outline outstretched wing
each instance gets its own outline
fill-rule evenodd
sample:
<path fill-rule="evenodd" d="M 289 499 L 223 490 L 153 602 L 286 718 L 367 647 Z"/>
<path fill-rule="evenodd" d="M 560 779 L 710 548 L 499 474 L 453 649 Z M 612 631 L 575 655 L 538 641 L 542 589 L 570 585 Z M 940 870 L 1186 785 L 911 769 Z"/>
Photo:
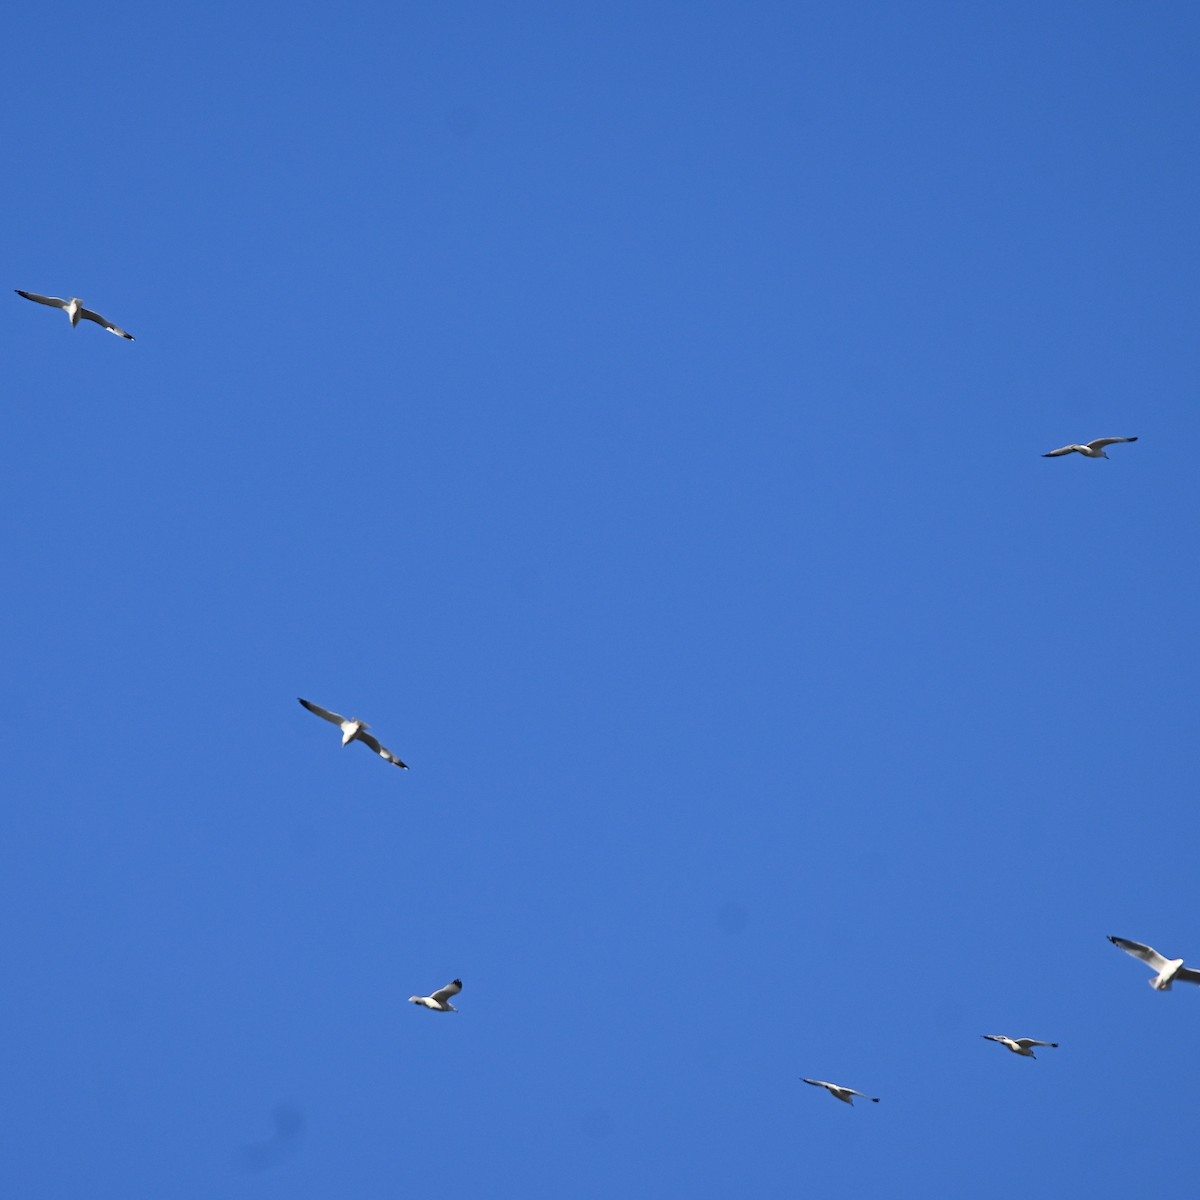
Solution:
<path fill-rule="evenodd" d="M 815 1086 L 817 1086 L 831 1090 L 835 1086 L 827 1082 L 815 1080 L 813 1079 L 803 1078 L 802 1082 Z"/>
<path fill-rule="evenodd" d="M 1109 936 L 1109 941 L 1127 953 L 1146 962 L 1157 972 L 1161 972 L 1168 960 L 1151 947 L 1119 937 Z"/>
<path fill-rule="evenodd" d="M 135 340 L 133 336 L 95 312 L 82 307 L 77 312 L 80 318 L 92 321 L 100 325 L 108 331 L 127 340 Z"/>
<path fill-rule="evenodd" d="M 59 298 L 49 297 L 23 291 L 19 289 L 14 289 L 17 294 L 28 300 L 42 304 L 63 309 L 67 307 L 67 302 Z"/>
<path fill-rule="evenodd" d="M 1049 1043 L 1029 1038 L 1020 1038 L 1015 1040 L 1017 1045 L 1027 1049 L 1034 1047 L 1041 1047 L 1058 1048 L 1058 1043 Z"/>
<path fill-rule="evenodd" d="M 361 741 L 387 761 L 403 769 L 408 769 L 407 765 L 385 747 L 373 736 L 360 730 L 357 740 Z"/>
<path fill-rule="evenodd" d="M 462 989 L 462 983 L 460 979 L 456 979 L 449 984 L 433 993 L 430 998 L 440 1004 L 444 1004 L 451 997 L 460 993 Z"/>
<path fill-rule="evenodd" d="M 1195 984 L 1200 984 L 1200 971 L 1191 968 L 1181 967 L 1173 977 L 1174 981 L 1180 981 Z"/>
<path fill-rule="evenodd" d="M 1114 437 L 1097 439 L 1088 443 L 1088 447 L 1094 450 L 1098 450 L 1114 444 L 1129 443 L 1135 442 L 1139 439 L 1136 437 L 1129 438 L 1123 437 Z"/>
<path fill-rule="evenodd" d="M 1073 444 L 1055 450 L 1043 455 L 1043 457 L 1053 457 L 1062 456 L 1078 452 L 1084 448 L 1079 445 Z"/>
<path fill-rule="evenodd" d="M 322 718 L 336 725 L 342 725 L 346 719 L 340 715 L 324 709 L 302 698 L 298 698 L 299 702 L 303 706 L 309 711 Z"/>

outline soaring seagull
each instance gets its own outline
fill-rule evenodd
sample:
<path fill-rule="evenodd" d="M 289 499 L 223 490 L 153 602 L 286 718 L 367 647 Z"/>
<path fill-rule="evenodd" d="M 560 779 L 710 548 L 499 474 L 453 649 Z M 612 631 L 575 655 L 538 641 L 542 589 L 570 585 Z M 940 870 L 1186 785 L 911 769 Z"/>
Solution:
<path fill-rule="evenodd" d="M 457 1012 L 456 1007 L 449 1003 L 449 998 L 460 993 L 462 989 L 462 982 L 459 978 L 454 980 L 428 997 L 416 996 L 410 997 L 410 1002 L 438 1012 Z"/>
<path fill-rule="evenodd" d="M 990 1040 L 1001 1044 L 1015 1054 L 1036 1059 L 1036 1055 L 1032 1051 L 1032 1047 L 1041 1047 L 1058 1048 L 1058 1043 L 1049 1043 L 1029 1038 L 1014 1039 L 1000 1035 L 980 1035 L 986 1040 Z"/>
<path fill-rule="evenodd" d="M 1183 959 L 1168 960 L 1151 947 L 1129 940 L 1109 935 L 1110 942 L 1127 953 L 1146 962 L 1156 973 L 1155 978 L 1149 981 L 1151 987 L 1161 991 L 1171 990 L 1173 983 L 1178 981 L 1200 985 L 1200 971 L 1183 967 Z"/>
<path fill-rule="evenodd" d="M 133 336 L 97 313 L 84 307 L 81 300 L 75 296 L 66 301 L 60 298 L 44 296 L 15 289 L 18 295 L 31 301 L 63 310 L 69 316 L 72 326 L 76 328 L 81 318 L 100 325 L 108 331 L 127 340 L 135 340 Z"/>
<path fill-rule="evenodd" d="M 371 727 L 359 719 L 349 719 L 321 707 L 302 698 L 298 698 L 299 702 L 309 711 L 327 721 L 339 726 L 342 731 L 342 743 L 344 747 L 357 740 L 366 745 L 385 760 L 407 771 L 407 765 L 379 743 L 375 737 L 365 731 Z"/>
<path fill-rule="evenodd" d="M 1078 453 L 1086 457 L 1096 459 L 1109 457 L 1105 451 L 1105 447 L 1116 444 L 1137 442 L 1138 438 L 1115 437 L 1097 439 L 1086 444 L 1074 444 L 1065 446 L 1043 455 L 1043 457 L 1055 457 Z"/>
<path fill-rule="evenodd" d="M 850 1088 L 812 1079 L 805 1078 L 802 1082 L 824 1088 L 838 1099 L 852 1106 L 853 1102 L 852 1097 L 857 1096 L 878 1103 L 880 1099 L 867 1096 L 862 1093 Z"/>

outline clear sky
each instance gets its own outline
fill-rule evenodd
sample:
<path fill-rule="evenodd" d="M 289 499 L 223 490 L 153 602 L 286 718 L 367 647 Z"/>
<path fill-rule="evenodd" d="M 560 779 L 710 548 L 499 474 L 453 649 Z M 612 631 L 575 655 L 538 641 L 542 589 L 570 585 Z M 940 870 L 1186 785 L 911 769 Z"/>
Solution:
<path fill-rule="evenodd" d="M 62 0 L 12 7 L 0 49 L 5 415 L 0 451 L 8 718 L 0 843 L 4 960 L 1 1176 L 21 1200 L 397 1197 L 589 1198 L 816 1194 L 842 1184 L 875 1197 L 1125 1195 L 1195 1186 L 1195 1087 L 1200 1071 L 1200 988 L 1153 993 L 1148 970 L 1105 942 L 1114 933 L 1200 960 L 1196 878 L 1197 360 L 1200 10 L 1193 3 L 780 3 L 96 4 Z M 400 773 L 300 709 L 297 696 L 367 720 L 412 769 Z M 81 298 L 137 337 L 131 344 L 14 296 L 10 288 Z M 1138 435 L 1106 461 L 1040 457 L 1064 442 Z M 1026 1062 L 979 1038 L 990 1032 L 1061 1042 Z M 457 1016 L 406 1004 L 458 975 Z M 842 1082 L 883 1099 L 850 1109 L 800 1079 Z"/>

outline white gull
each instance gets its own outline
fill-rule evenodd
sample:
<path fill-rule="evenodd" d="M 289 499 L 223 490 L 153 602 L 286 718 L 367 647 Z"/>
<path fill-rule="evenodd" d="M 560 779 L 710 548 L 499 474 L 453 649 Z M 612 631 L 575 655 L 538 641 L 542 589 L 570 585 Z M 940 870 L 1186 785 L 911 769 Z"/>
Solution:
<path fill-rule="evenodd" d="M 133 336 L 95 312 L 84 307 L 80 299 L 74 296 L 68 300 L 31 293 L 17 289 L 13 289 L 22 297 L 37 303 L 58 308 L 66 312 L 73 327 L 77 327 L 80 319 L 92 321 L 100 325 L 108 331 L 127 340 L 135 340 Z"/>
<path fill-rule="evenodd" d="M 343 748 L 354 741 L 360 741 L 387 761 L 407 771 L 407 765 L 379 743 L 375 737 L 365 731 L 371 727 L 357 718 L 349 719 L 327 710 L 302 698 L 298 698 L 299 702 L 309 711 L 327 721 L 339 726 L 342 731 L 342 742 Z"/>
<path fill-rule="evenodd" d="M 457 1012 L 456 1007 L 449 1003 L 449 998 L 460 993 L 462 989 L 462 983 L 461 979 L 455 979 L 449 984 L 427 997 L 417 996 L 410 997 L 410 1002 L 440 1012 Z"/>
<path fill-rule="evenodd" d="M 878 1103 L 880 1099 L 869 1096 L 850 1088 L 812 1079 L 804 1078 L 802 1082 L 827 1089 L 836 1098 L 852 1106 L 853 1102 L 852 1097 L 857 1096 Z"/>
<path fill-rule="evenodd" d="M 1036 1059 L 1036 1055 L 1032 1051 L 1032 1047 L 1041 1047 L 1058 1048 L 1058 1043 L 1049 1043 L 1029 1038 L 1014 1039 L 1001 1035 L 980 1035 L 986 1040 L 990 1040 L 1003 1045 L 1015 1054 Z"/>
<path fill-rule="evenodd" d="M 1200 971 L 1183 967 L 1183 958 L 1169 960 L 1149 946 L 1118 937 L 1109 936 L 1108 940 L 1127 953 L 1146 962 L 1156 973 L 1155 979 L 1148 981 L 1153 988 L 1162 991 L 1171 990 L 1173 982 L 1185 982 L 1200 985 Z"/>
<path fill-rule="evenodd" d="M 1116 444 L 1137 442 L 1138 438 L 1113 437 L 1097 439 L 1086 444 L 1073 444 L 1062 447 L 1043 455 L 1043 457 L 1055 457 L 1078 453 L 1086 457 L 1096 459 L 1109 457 L 1105 452 L 1105 447 Z"/>

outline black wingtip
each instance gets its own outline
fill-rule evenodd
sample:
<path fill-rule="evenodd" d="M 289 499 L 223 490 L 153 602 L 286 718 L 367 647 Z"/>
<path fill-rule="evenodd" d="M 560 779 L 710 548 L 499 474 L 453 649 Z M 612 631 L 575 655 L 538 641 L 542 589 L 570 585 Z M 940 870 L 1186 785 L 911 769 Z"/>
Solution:
<path fill-rule="evenodd" d="M 462 987 L 462 980 L 459 978 L 457 978 L 452 981 L 456 986 Z"/>
<path fill-rule="evenodd" d="M 879 1098 L 871 1098 L 872 1102 L 877 1103 L 881 1102 Z"/>

